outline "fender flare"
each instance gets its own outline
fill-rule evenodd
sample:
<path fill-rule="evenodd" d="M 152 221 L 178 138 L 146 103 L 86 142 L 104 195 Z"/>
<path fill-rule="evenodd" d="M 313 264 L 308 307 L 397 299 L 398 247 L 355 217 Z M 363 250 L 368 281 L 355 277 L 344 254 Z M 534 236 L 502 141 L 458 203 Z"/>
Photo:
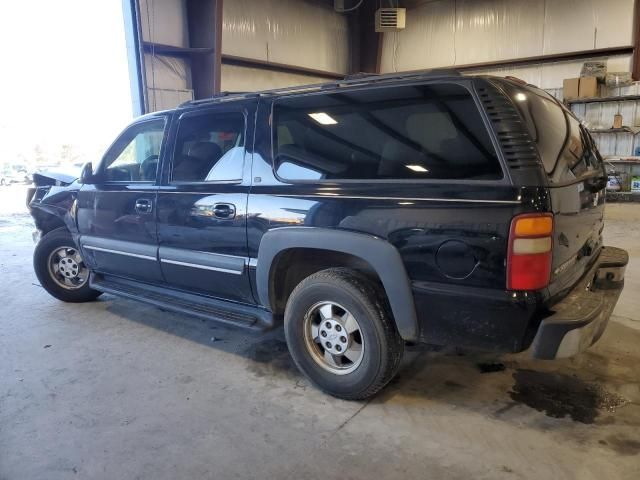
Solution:
<path fill-rule="evenodd" d="M 386 240 L 372 235 L 348 231 L 314 227 L 281 227 L 263 234 L 259 247 L 256 271 L 256 282 L 259 299 L 263 306 L 270 308 L 270 277 L 273 260 L 283 251 L 294 248 L 310 248 L 333 251 L 349 254 L 366 261 L 375 271 L 381 280 L 384 288 L 400 335 L 405 341 L 414 341 L 418 340 L 419 328 L 410 281 L 398 250 Z"/>

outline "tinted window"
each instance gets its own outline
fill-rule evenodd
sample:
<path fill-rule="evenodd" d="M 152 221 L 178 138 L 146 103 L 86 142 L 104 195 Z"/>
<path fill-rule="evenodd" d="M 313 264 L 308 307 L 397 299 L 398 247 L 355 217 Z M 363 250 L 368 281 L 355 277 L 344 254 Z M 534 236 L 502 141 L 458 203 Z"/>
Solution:
<path fill-rule="evenodd" d="M 215 113 L 189 116 L 180 120 L 173 161 L 171 180 L 180 182 L 189 181 L 195 182 L 227 180 L 241 180 L 244 158 L 244 116 L 239 113 L 229 113 L 225 114 Z"/>
<path fill-rule="evenodd" d="M 559 181 L 578 176 L 588 171 L 601 170 L 601 162 L 596 152 L 593 142 L 588 133 L 575 116 L 563 107 L 551 96 L 543 90 L 520 86 L 504 82 L 505 90 L 515 104 L 524 120 L 532 139 L 536 142 L 545 170 L 553 180 Z"/>
<path fill-rule="evenodd" d="M 134 125 L 125 131 L 107 153 L 103 161 L 103 165 L 106 181 L 154 181 L 157 175 L 159 155 L 163 137 L 165 122 L 163 118 Z"/>
<path fill-rule="evenodd" d="M 316 95 L 280 100 L 274 105 L 274 148 L 276 172 L 281 178 L 295 180 L 350 179 L 502 179 L 502 171 L 494 149 L 474 101 L 466 89 L 457 85 L 419 85 L 421 86 L 391 87 Z"/>

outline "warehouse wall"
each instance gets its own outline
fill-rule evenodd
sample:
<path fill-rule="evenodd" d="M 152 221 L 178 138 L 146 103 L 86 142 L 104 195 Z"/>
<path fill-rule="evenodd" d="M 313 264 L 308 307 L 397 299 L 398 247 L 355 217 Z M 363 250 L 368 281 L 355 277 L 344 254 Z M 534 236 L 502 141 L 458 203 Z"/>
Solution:
<path fill-rule="evenodd" d="M 262 90 L 315 83 L 327 82 L 326 78 L 272 71 L 255 68 L 251 68 L 222 64 L 222 90 L 246 92 L 247 91 Z"/>
<path fill-rule="evenodd" d="M 633 0 L 434 0 L 404 2 L 408 6 L 406 30 L 398 32 L 385 33 L 383 41 L 382 72 L 389 72 L 468 64 L 601 48 L 627 46 L 632 45 L 633 29 Z M 584 60 L 525 67 L 484 70 L 499 75 L 513 75 L 545 88 L 561 87 L 563 78 L 578 76 Z M 609 71 L 630 71 L 630 54 L 607 59 Z"/>
<path fill-rule="evenodd" d="M 222 54 L 346 74 L 349 60 L 347 16 L 334 12 L 330 4 L 311 0 L 228 0 L 223 2 Z M 144 56 L 144 64 L 149 110 L 171 108 L 193 97 L 188 58 L 180 58 L 148 52 Z M 185 0 L 139 0 L 143 41 L 178 47 L 189 47 L 186 5 Z M 268 70 L 230 65 L 222 65 L 221 90 L 240 91 L 258 90 L 324 81 L 321 77 L 284 73 Z"/>
<path fill-rule="evenodd" d="M 349 60 L 347 16 L 334 12 L 331 6 L 312 1 L 290 0 L 235 0 L 223 2 L 223 21 L 222 50 L 224 54 L 338 73 L 347 73 Z M 324 78 L 228 65 L 222 65 L 222 90 L 238 91 L 259 90 L 326 81 Z"/>
<path fill-rule="evenodd" d="M 193 99 L 193 92 L 191 88 L 189 59 L 157 54 L 153 52 L 144 54 L 144 66 L 146 82 L 146 93 L 149 110 L 154 111 L 172 108 L 183 102 Z M 185 0 L 139 0 L 140 17 L 142 40 L 159 44 L 177 47 L 189 47 Z"/>
<path fill-rule="evenodd" d="M 223 2 L 223 24 L 222 47 L 223 54 L 227 54 L 261 60 L 346 74 L 349 60 L 347 16 L 334 12 L 330 5 L 312 1 L 290 0 L 229 0 Z"/>

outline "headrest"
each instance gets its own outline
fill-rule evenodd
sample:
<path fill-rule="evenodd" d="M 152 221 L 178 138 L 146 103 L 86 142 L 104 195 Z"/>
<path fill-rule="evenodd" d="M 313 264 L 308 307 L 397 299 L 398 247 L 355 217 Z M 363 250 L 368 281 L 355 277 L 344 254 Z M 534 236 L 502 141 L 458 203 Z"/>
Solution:
<path fill-rule="evenodd" d="M 187 155 L 196 158 L 200 160 L 208 160 L 212 158 L 218 158 L 222 152 L 220 148 L 217 144 L 209 142 L 195 142 L 189 149 Z"/>

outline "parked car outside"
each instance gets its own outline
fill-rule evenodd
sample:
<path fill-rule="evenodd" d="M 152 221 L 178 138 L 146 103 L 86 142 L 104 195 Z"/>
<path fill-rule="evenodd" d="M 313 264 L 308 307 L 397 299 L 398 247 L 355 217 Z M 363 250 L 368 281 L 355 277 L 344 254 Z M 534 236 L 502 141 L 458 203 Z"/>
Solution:
<path fill-rule="evenodd" d="M 40 175 L 28 201 L 41 237 L 34 252 L 34 269 L 44 289 L 66 302 L 87 302 L 106 292 L 232 325 L 265 331 L 283 323 L 289 350 L 298 368 L 325 392 L 346 399 L 366 399 L 381 390 L 397 372 L 406 344 L 424 343 L 479 348 L 494 352 L 529 352 L 534 358 L 551 359 L 576 355 L 601 337 L 623 286 L 627 252 L 602 244 L 607 176 L 592 137 L 571 112 L 546 92 L 518 80 L 485 76 L 471 77 L 437 71 L 359 78 L 335 83 L 249 94 L 226 94 L 140 117 L 119 136 L 95 167 L 88 163 L 78 181 Z"/>
<path fill-rule="evenodd" d="M 0 186 L 8 186 L 12 184 L 21 183 L 27 183 L 30 179 L 26 172 L 26 171 L 19 170 L 11 167 L 5 167 L 0 170 Z"/>

